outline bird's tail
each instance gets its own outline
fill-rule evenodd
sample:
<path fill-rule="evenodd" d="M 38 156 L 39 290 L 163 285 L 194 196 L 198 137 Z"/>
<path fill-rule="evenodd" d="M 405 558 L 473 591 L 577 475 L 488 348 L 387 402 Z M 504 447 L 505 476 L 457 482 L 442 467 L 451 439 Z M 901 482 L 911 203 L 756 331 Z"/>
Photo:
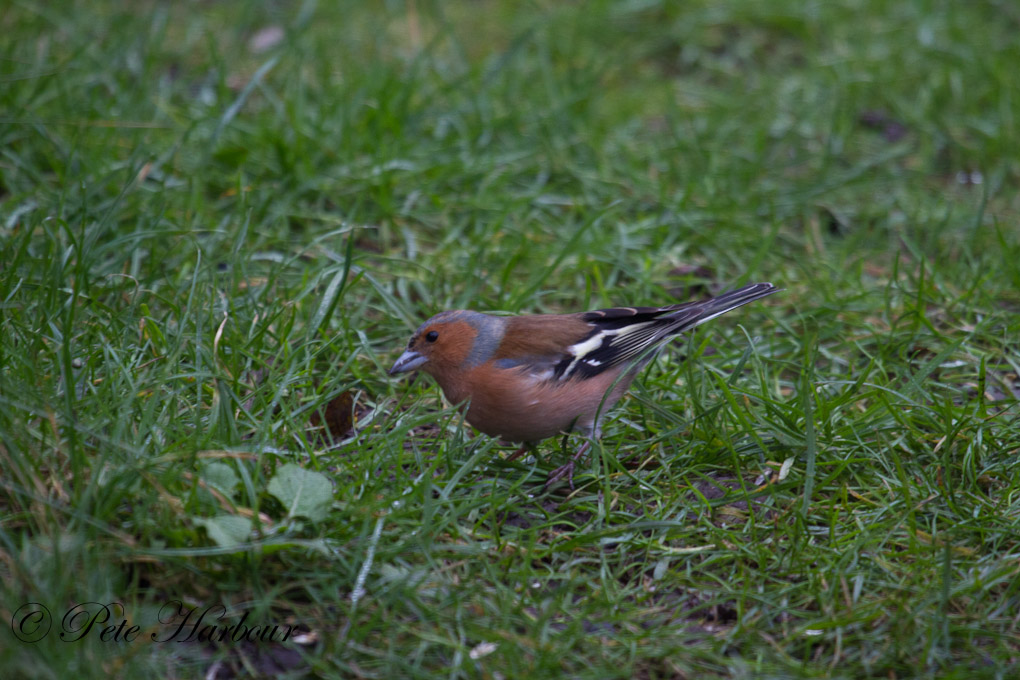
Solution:
<path fill-rule="evenodd" d="M 741 306 L 772 294 L 780 290 L 769 282 L 751 284 L 735 290 L 726 292 L 716 297 L 676 306 L 676 311 L 670 313 L 663 318 L 678 322 L 671 330 L 670 334 L 680 333 L 717 317 Z"/>
<path fill-rule="evenodd" d="M 723 294 L 711 299 L 661 307 L 620 307 L 591 311 L 580 317 L 593 326 L 590 335 L 568 348 L 567 355 L 556 369 L 555 377 L 588 376 L 596 375 L 612 366 L 638 359 L 634 370 L 638 370 L 655 356 L 650 350 L 699 325 L 729 311 L 778 291 L 771 283 L 756 283 Z"/>

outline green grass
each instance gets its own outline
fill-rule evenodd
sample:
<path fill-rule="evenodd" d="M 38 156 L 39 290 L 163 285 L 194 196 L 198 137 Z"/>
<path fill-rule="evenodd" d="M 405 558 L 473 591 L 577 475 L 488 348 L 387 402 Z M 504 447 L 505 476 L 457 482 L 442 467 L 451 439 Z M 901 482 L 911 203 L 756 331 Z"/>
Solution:
<path fill-rule="evenodd" d="M 1020 204 L 1019 13 L 1011 3 L 869 2 L 376 3 L 34 3 L 18 0 L 0 16 L 0 363 L 0 663 L 7 677 L 204 677 L 217 662 L 223 677 L 290 674 L 326 678 L 780 678 L 1012 678 L 1020 674 Z M 649 368 L 606 423 L 602 444 L 580 469 L 577 490 L 542 490 L 546 474 L 565 461 L 558 441 L 546 441 L 539 456 L 505 463 L 510 448 L 470 433 L 429 380 L 395 381 L 384 374 L 415 326 L 438 310 L 574 311 L 618 304 L 663 304 L 765 279 L 786 291 L 712 322 Z M 303 645 L 160 643 L 170 601 L 228 609 L 223 621 L 300 626 Z M 62 615 L 82 602 L 117 603 L 141 635 L 132 642 L 59 639 Z M 9 623 L 28 601 L 50 609 L 54 629 L 38 643 L 19 641 Z M 324 439 L 317 412 L 344 412 L 343 394 L 356 397 L 357 431 L 337 442 Z M 285 31 L 277 45 L 254 50 L 252 39 L 269 26 Z"/>

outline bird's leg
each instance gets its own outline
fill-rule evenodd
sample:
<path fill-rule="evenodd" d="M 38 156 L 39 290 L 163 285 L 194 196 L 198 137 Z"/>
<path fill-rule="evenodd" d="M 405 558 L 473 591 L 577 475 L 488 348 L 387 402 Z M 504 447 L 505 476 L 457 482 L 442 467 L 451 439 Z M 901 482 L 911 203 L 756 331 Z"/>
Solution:
<path fill-rule="evenodd" d="M 520 457 L 526 453 L 531 449 L 531 445 L 527 443 L 522 443 L 520 447 L 512 454 L 505 459 L 506 462 L 510 462 L 515 460 Z"/>
<path fill-rule="evenodd" d="M 591 447 L 591 442 L 589 440 L 584 442 L 575 454 L 573 455 L 568 463 L 552 471 L 546 481 L 544 488 L 546 488 L 558 481 L 566 477 L 571 490 L 574 490 L 573 476 L 576 464 L 581 458 Z"/>

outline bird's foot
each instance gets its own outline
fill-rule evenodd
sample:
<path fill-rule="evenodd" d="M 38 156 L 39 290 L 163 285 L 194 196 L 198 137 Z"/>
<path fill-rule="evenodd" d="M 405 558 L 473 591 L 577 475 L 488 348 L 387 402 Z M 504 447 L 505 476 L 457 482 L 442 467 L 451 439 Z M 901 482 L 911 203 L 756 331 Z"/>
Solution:
<path fill-rule="evenodd" d="M 568 463 L 550 472 L 543 488 L 547 489 L 552 485 L 566 477 L 568 481 L 571 490 L 574 490 L 573 478 L 575 466 L 575 462 L 572 458 Z"/>
<path fill-rule="evenodd" d="M 549 475 L 543 488 L 547 489 L 553 484 L 565 478 L 567 479 L 571 491 L 575 490 L 573 479 L 576 464 L 591 447 L 590 442 L 585 442 L 571 458 L 568 463 L 552 471 Z"/>

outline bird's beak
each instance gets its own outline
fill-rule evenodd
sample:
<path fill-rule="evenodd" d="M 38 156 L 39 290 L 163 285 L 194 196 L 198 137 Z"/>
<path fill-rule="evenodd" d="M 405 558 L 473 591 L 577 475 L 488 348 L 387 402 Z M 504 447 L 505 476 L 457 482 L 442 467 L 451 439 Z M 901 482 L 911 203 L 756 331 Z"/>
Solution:
<path fill-rule="evenodd" d="M 420 353 L 409 349 L 402 354 L 388 371 L 389 376 L 414 370 L 426 363 L 428 359 Z"/>

